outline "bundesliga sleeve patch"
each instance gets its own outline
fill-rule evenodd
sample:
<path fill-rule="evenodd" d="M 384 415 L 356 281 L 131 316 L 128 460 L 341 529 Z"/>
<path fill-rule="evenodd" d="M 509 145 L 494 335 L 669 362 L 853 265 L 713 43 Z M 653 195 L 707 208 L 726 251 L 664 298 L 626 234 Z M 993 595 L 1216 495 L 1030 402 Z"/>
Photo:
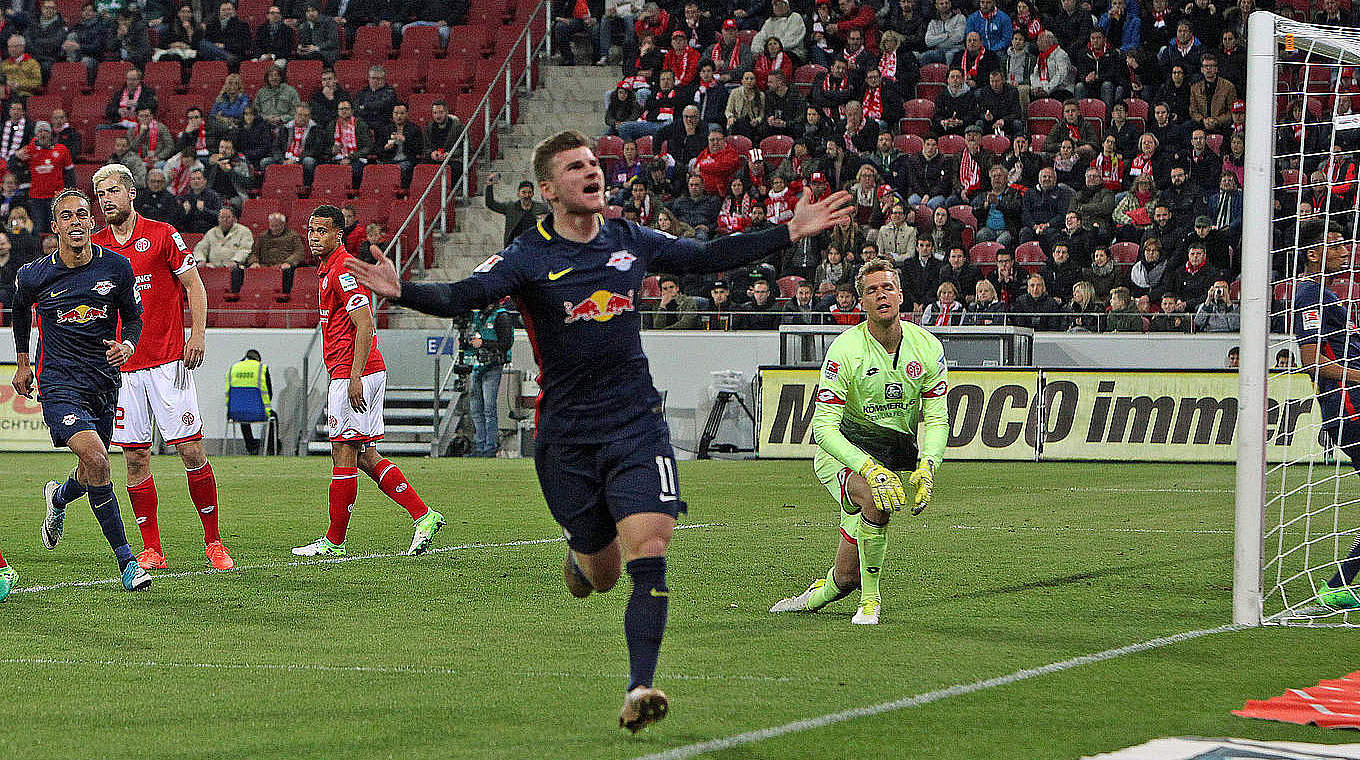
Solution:
<path fill-rule="evenodd" d="M 837 379 L 840 367 L 839 363 L 835 361 L 827 361 L 824 369 L 824 373 L 827 379 L 832 380 Z"/>
<path fill-rule="evenodd" d="M 930 389 L 922 393 L 922 398 L 939 398 L 945 396 L 948 390 L 947 381 L 941 380 Z"/>
<path fill-rule="evenodd" d="M 474 273 L 487 273 L 497 264 L 505 258 L 497 253 L 488 258 L 474 269 L 473 270 Z"/>
<path fill-rule="evenodd" d="M 177 248 L 181 251 L 188 251 L 188 248 L 184 240 L 178 231 L 176 231 L 171 233 L 171 238 L 174 242 Z"/>
<path fill-rule="evenodd" d="M 1321 323 L 1320 309 L 1309 309 L 1304 311 L 1302 317 L 1302 326 L 1305 331 L 1316 331 L 1320 329 Z"/>
<path fill-rule="evenodd" d="M 346 304 L 346 311 L 352 311 L 369 306 L 369 300 L 367 296 L 361 293 L 356 293 L 349 298 Z"/>
<path fill-rule="evenodd" d="M 838 405 L 845 405 L 845 400 L 841 398 L 833 391 L 829 389 L 823 388 L 818 390 L 816 397 L 816 401 L 829 404 Z"/>
<path fill-rule="evenodd" d="M 337 275 L 337 281 L 343 291 L 351 291 L 356 290 L 359 286 L 357 281 L 351 273 L 347 272 Z"/>

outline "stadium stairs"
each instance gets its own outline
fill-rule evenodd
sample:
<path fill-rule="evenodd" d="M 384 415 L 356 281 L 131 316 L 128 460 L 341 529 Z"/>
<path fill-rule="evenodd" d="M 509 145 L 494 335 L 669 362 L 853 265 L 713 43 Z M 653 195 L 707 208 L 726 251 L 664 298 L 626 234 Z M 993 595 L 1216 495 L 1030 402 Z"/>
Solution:
<path fill-rule="evenodd" d="M 486 208 L 481 195 L 486 177 L 492 172 L 499 172 L 498 199 L 513 200 L 520 180 L 532 180 L 531 165 L 533 147 L 539 141 L 563 129 L 576 129 L 591 137 L 602 133 L 605 97 L 618 81 L 618 67 L 572 66 L 545 66 L 541 67 L 543 85 L 529 94 L 522 94 L 519 120 L 511 129 L 500 129 L 500 156 L 492 162 L 483 161 L 473 174 L 483 186 L 469 189 L 475 196 L 459 202 L 456 230 L 443 237 L 434 266 L 427 271 L 424 278 L 441 281 L 457 280 L 468 276 L 474 267 L 502 248 L 504 217 Z M 398 310 L 391 314 L 390 327 L 444 329 L 449 321 Z"/>
<path fill-rule="evenodd" d="M 428 456 L 431 451 L 432 432 L 434 421 L 432 409 L 432 388 L 393 386 L 386 389 L 384 408 L 384 437 L 381 445 L 384 455 L 417 456 Z M 312 435 L 307 443 L 306 453 L 312 455 L 330 455 L 331 449 L 325 424 L 327 419 L 323 413 L 315 420 Z M 455 395 L 447 389 L 441 397 L 441 406 L 446 405 Z"/>

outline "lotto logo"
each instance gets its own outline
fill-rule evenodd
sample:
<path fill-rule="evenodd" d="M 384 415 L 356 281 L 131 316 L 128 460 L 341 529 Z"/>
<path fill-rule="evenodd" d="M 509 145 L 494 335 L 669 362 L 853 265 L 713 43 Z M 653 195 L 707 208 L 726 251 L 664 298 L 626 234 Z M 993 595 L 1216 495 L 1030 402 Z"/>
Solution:
<path fill-rule="evenodd" d="M 829 389 L 824 388 L 817 391 L 816 398 L 817 402 L 839 405 L 844 405 L 845 401 L 838 396 L 835 392 Z"/>

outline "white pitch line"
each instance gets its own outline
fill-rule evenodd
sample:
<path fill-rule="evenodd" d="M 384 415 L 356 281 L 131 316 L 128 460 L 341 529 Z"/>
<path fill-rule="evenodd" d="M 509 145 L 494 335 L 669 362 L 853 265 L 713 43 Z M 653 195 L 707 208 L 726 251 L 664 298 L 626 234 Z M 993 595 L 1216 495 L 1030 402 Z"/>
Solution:
<path fill-rule="evenodd" d="M 288 562 L 240 566 L 225 571 L 210 569 L 172 573 L 153 574 L 153 579 L 158 580 L 241 572 L 249 570 L 265 570 L 320 565 L 345 563 L 364 560 L 383 559 L 412 556 L 406 553 L 373 553 L 367 554 Z M 475 543 L 436 548 L 425 553 L 432 554 L 480 549 L 502 548 L 566 542 L 564 537 L 519 540 L 499 543 Z M 67 588 L 81 588 L 122 583 L 120 578 L 106 578 L 95 580 L 60 583 L 42 586 L 33 586 L 13 589 L 13 593 L 40 593 Z M 715 527 L 721 527 L 720 523 L 676 525 L 675 530 Z"/>
<path fill-rule="evenodd" d="M 1144 534 L 1225 534 L 1230 535 L 1234 532 L 1229 529 L 1194 529 L 1186 530 L 1139 528 L 1094 528 L 1072 527 L 1020 526 L 989 526 L 967 525 L 952 525 L 951 529 L 958 530 L 993 531 L 1000 532 L 1023 531 L 1060 533 L 1067 532 L 1090 533 L 1121 533 Z"/>
<path fill-rule="evenodd" d="M 432 666 L 336 665 L 298 663 L 213 663 L 128 660 L 55 658 L 0 658 L 0 665 L 67 666 L 196 670 L 347 673 L 411 675 L 459 676 L 467 677 L 483 675 L 453 668 Z M 815 677 L 707 674 L 670 674 L 662 672 L 659 677 L 669 680 L 694 681 L 795 682 L 810 682 L 823 680 Z M 595 679 L 626 679 L 630 675 L 621 673 L 579 673 L 559 671 L 498 672 L 483 674 L 489 677 L 508 676 L 526 678 Z"/>
<path fill-rule="evenodd" d="M 1230 624 L 1215 628 L 1185 632 L 1128 645 L 991 678 L 953 686 L 891 701 L 790 722 L 782 725 L 683 746 L 640 757 L 634 760 L 683 760 L 703 754 L 819 728 L 851 720 L 924 705 L 950 698 L 969 694 L 1116 658 L 1175 644 L 1218 633 L 1240 630 L 1244 627 Z"/>
<path fill-rule="evenodd" d="M 1075 493 L 1125 493 L 1129 494 L 1146 493 L 1185 493 L 1208 494 L 1232 494 L 1236 491 L 1231 488 L 1150 488 L 1128 487 L 1068 487 L 1021 486 L 1007 488 L 1012 492 L 1024 493 L 1039 492 Z M 996 490 L 996 486 L 989 486 L 966 484 L 949 484 L 948 490 L 982 490 L 989 491 Z"/>

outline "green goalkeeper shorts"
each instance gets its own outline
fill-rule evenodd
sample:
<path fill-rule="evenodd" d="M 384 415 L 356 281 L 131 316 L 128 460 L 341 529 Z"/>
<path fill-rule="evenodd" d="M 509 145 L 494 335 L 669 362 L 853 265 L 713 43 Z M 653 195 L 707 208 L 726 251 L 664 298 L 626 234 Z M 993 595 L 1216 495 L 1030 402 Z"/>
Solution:
<path fill-rule="evenodd" d="M 814 457 L 814 471 L 820 481 L 840 507 L 840 529 L 844 538 L 853 543 L 857 542 L 858 528 L 860 522 L 859 509 L 849 498 L 847 490 L 847 480 L 854 472 L 838 460 L 823 451 L 819 450 Z"/>

